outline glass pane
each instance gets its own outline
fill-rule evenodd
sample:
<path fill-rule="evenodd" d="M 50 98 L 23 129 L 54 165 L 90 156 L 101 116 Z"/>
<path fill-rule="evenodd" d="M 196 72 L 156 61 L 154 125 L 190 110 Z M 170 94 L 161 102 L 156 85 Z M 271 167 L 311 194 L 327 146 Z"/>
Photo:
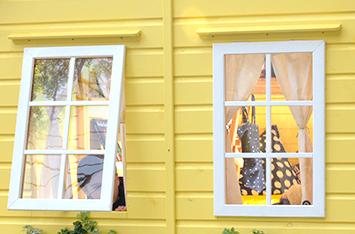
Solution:
<path fill-rule="evenodd" d="M 74 85 L 72 99 L 75 100 L 108 100 L 109 98 L 111 78 L 112 62 L 112 58 L 77 58 L 75 64 Z"/>
<path fill-rule="evenodd" d="M 274 106 L 271 108 L 272 136 L 272 149 L 273 153 L 282 152 L 313 152 L 312 147 L 313 143 L 313 121 L 312 106 Z"/>
<path fill-rule="evenodd" d="M 312 79 L 312 53 L 310 52 L 308 53 L 286 53 L 272 54 L 272 65 L 271 94 L 271 98 L 273 101 L 294 100 L 313 100 Z"/>
<path fill-rule="evenodd" d="M 226 124 L 225 134 L 226 140 L 226 152 L 243 152 L 248 153 L 255 152 L 259 152 L 259 134 L 265 130 L 266 122 L 266 108 L 262 106 L 250 107 L 252 106 L 242 107 L 243 108 L 227 107 L 225 108 Z"/>
<path fill-rule="evenodd" d="M 25 155 L 25 166 L 23 183 L 22 194 L 22 198 L 45 199 L 53 199 L 57 198 L 58 190 L 59 177 L 61 157 L 60 155 Z"/>
<path fill-rule="evenodd" d="M 68 155 L 66 167 L 65 179 L 64 184 L 64 198 L 69 199 L 100 199 L 101 194 L 102 178 L 103 167 L 104 159 L 104 155 Z"/>
<path fill-rule="evenodd" d="M 301 205 L 305 201 L 304 205 L 309 205 L 312 200 L 312 159 L 299 158 L 273 158 L 271 166 L 271 174 L 272 196 L 272 205 Z M 300 161 L 302 165 L 303 170 L 301 173 L 300 165 Z M 302 178 L 304 178 L 304 184 L 302 184 Z M 302 193 L 304 196 L 302 199 Z"/>
<path fill-rule="evenodd" d="M 65 107 L 31 107 L 30 112 L 29 124 L 27 140 L 27 149 L 61 149 L 63 142 L 64 119 Z"/>
<path fill-rule="evenodd" d="M 231 158 L 226 160 L 226 203 L 229 204 L 257 205 L 266 205 L 266 194 L 265 183 L 266 179 L 265 168 L 265 159 L 259 158 Z M 234 181 L 238 181 L 237 185 Z"/>
<path fill-rule="evenodd" d="M 250 94 L 254 94 L 256 101 L 265 100 L 265 58 L 264 54 L 243 54 L 239 55 L 235 54 L 233 55 L 225 55 L 225 101 L 246 101 L 250 98 Z"/>
<path fill-rule="evenodd" d="M 49 100 L 54 101 L 65 100 L 67 96 L 67 85 L 69 65 L 69 59 L 36 59 L 35 61 L 33 78 L 32 95 L 31 100 L 36 101 L 44 101 Z"/>
<path fill-rule="evenodd" d="M 69 149 L 86 149 L 99 150 L 105 148 L 106 134 L 106 130 L 108 115 L 108 106 L 73 106 L 71 108 L 69 130 L 69 140 L 68 145 Z"/>

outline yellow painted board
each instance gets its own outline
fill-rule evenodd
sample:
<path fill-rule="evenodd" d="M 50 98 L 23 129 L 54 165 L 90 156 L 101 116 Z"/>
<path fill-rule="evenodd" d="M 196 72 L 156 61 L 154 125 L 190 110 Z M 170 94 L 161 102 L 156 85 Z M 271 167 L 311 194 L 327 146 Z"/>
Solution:
<path fill-rule="evenodd" d="M 205 135 L 201 136 L 189 135 L 180 135 L 176 137 L 176 162 L 213 162 L 213 147 L 212 134 L 210 134 L 206 136 Z"/>
<path fill-rule="evenodd" d="M 341 24 L 332 24 L 328 23 L 318 24 L 296 24 L 292 24 L 266 25 L 260 25 L 246 26 L 246 25 L 235 27 L 202 27 L 197 29 L 196 33 L 201 37 L 209 37 L 230 36 L 246 34 L 248 35 L 253 34 L 277 34 L 296 33 L 323 32 L 337 32 L 341 30 Z"/>
<path fill-rule="evenodd" d="M 345 12 L 354 11 L 355 7 L 353 1 L 343 0 L 339 0 L 336 5 L 332 0 L 321 1 L 323 0 L 314 0 L 311 5 L 307 0 L 303 0 L 287 2 L 280 0 L 276 0 L 272 1 L 272 7 L 269 1 L 257 0 L 252 3 L 241 0 L 231 2 L 229 1 L 219 1 L 207 2 L 203 0 L 180 0 L 174 2 L 174 15 L 176 18 L 199 17 L 204 18 L 215 16 L 234 16 L 238 15 L 242 16 L 247 15 L 259 15 L 260 18 L 266 15 L 279 15 L 301 13 L 303 14 L 317 12 L 327 13 L 340 12 Z"/>
<path fill-rule="evenodd" d="M 151 133 L 155 134 L 159 133 L 163 133 L 164 125 L 164 114 L 161 107 L 157 107 L 151 108 L 140 108 L 126 109 L 126 130 L 127 134 L 147 134 Z"/>
<path fill-rule="evenodd" d="M 213 164 L 199 164 L 197 163 L 192 165 L 190 164 L 183 164 L 176 169 L 177 177 L 176 186 L 177 192 L 213 192 Z M 339 165 L 329 165 L 326 170 L 326 194 L 355 194 L 355 184 L 349 184 L 349 178 L 355 178 L 355 166 L 351 166 Z"/>
<path fill-rule="evenodd" d="M 175 26 L 174 43 L 175 48 L 210 46 L 214 43 L 226 43 L 236 41 L 257 41 L 310 40 L 317 40 L 321 39 L 325 40 L 327 44 L 331 43 L 352 43 L 354 38 L 355 30 L 351 28 L 355 21 L 349 14 L 338 15 L 322 14 L 312 14 L 308 15 L 302 14 L 297 15 L 263 16 L 262 18 L 255 16 L 244 18 L 239 17 L 219 18 L 182 19 L 176 20 Z M 243 27 L 259 27 L 263 29 L 265 27 L 274 27 L 283 26 L 287 28 L 287 25 L 291 25 L 293 24 L 301 25 L 314 24 L 341 24 L 345 30 L 341 30 L 341 32 L 303 32 L 297 33 L 293 32 L 287 33 L 257 34 L 240 34 L 220 36 L 212 38 L 210 37 L 201 37 L 195 32 L 202 28 L 208 27 L 215 28 L 224 27 L 228 28 Z"/>
<path fill-rule="evenodd" d="M 121 22 L 122 21 L 100 22 L 84 22 L 80 24 L 61 23 L 51 24 L 32 24 L 8 26 L 0 27 L 0 52 L 21 52 L 25 47 L 48 46 L 60 46 L 83 45 L 112 44 L 123 44 L 128 48 L 157 48 L 162 47 L 162 38 L 159 36 L 162 30 L 161 25 L 161 20 L 157 19 L 158 20 L 143 21 L 145 20 L 136 21 L 136 20 Z M 140 37 L 134 38 L 104 37 L 103 36 L 94 38 L 90 37 L 72 38 L 73 37 L 66 38 L 62 36 L 62 32 L 69 33 L 77 33 L 85 30 L 89 34 L 98 31 L 138 30 L 145 33 L 140 35 Z M 48 31 L 58 34 L 63 38 L 49 39 L 40 38 L 35 40 L 9 40 L 8 37 L 15 34 L 23 34 L 25 35 L 33 33 L 41 34 L 48 33 Z"/>
<path fill-rule="evenodd" d="M 324 227 L 324 225 L 313 225 L 309 227 L 305 227 L 299 226 L 295 227 L 292 223 L 282 224 L 266 223 L 262 223 L 258 222 L 253 224 L 245 224 L 236 220 L 235 222 L 231 222 L 227 223 L 223 222 L 215 224 L 201 223 L 179 223 L 177 229 L 177 233 L 182 234 L 198 234 L 202 233 L 207 234 L 212 234 L 221 233 L 227 227 L 237 227 L 237 230 L 242 234 L 247 234 L 251 233 L 255 229 L 263 230 L 266 233 L 275 233 L 300 234 L 307 234 L 311 232 L 313 234 L 336 234 L 341 233 L 348 234 L 352 234 L 355 232 L 355 228 L 351 227 L 331 226 Z"/>
<path fill-rule="evenodd" d="M 0 111 L 0 123 L 3 123 L 0 128 L 0 135 L 2 134 L 9 135 L 13 135 L 15 130 L 16 118 L 16 109 L 10 109 L 12 110 L 4 111 Z"/>
<path fill-rule="evenodd" d="M 160 220 L 164 219 L 165 215 L 165 197 L 161 195 L 154 196 L 154 195 L 147 196 L 147 194 L 136 195 L 127 194 L 127 204 L 129 211 L 125 212 L 93 212 L 92 217 L 96 219 L 112 218 L 117 219 L 153 219 Z M 7 211 L 7 197 L 1 196 L 0 199 L 0 219 L 4 217 L 38 217 L 47 218 L 47 223 L 48 222 L 52 222 L 48 218 L 52 218 L 52 221 L 62 217 L 63 218 L 67 217 L 72 218 L 76 216 L 77 212 L 69 212 L 47 211 Z"/>
<path fill-rule="evenodd" d="M 104 3 L 91 0 L 85 2 L 79 1 L 74 2 L 68 1 L 55 2 L 41 1 L 34 1 L 16 2 L 6 1 L 0 3 L 0 21 L 2 24 L 17 23 L 40 22 L 63 22 L 84 21 L 101 20 L 124 19 L 139 19 L 156 18 L 161 17 L 161 1 L 157 0 L 153 0 L 149 2 L 145 2 L 145 4 L 138 0 L 133 0 L 128 4 L 124 1 L 108 1 Z M 85 10 L 78 10 L 83 8 L 83 3 L 85 6 Z M 97 9 L 105 9 L 101 11 Z"/>
<path fill-rule="evenodd" d="M 186 108 L 180 107 L 182 108 L 175 108 L 175 121 L 176 133 L 182 134 L 195 133 L 212 133 L 212 112 L 211 107 L 203 107 L 199 108 L 199 107 Z"/>
<path fill-rule="evenodd" d="M 4 164 L 7 163 L 11 163 L 12 159 L 13 145 L 13 139 L 12 138 L 8 139 L 0 140 L 0 147 L 1 151 L 0 156 L 0 163 Z"/>
<path fill-rule="evenodd" d="M 135 138 L 127 135 L 126 146 L 126 163 L 140 163 L 155 162 L 153 163 L 160 162 L 164 162 L 165 158 L 165 155 L 162 149 L 164 145 L 164 140 L 163 136 L 153 137 L 149 137 L 145 136 L 142 138 Z"/>
<path fill-rule="evenodd" d="M 192 193 L 186 193 L 177 195 L 177 219 L 180 220 L 229 220 L 232 218 L 224 217 L 215 217 L 213 214 L 213 194 L 209 193 L 201 195 Z M 298 222 L 318 222 L 322 223 L 327 222 L 352 223 L 355 217 L 355 215 L 352 211 L 355 204 L 355 200 L 354 196 L 349 195 L 349 196 L 342 195 L 336 196 L 337 195 L 326 196 L 326 213 L 325 218 L 282 218 L 282 221 L 287 222 L 297 221 Z M 233 218 L 236 220 L 250 220 L 260 221 L 261 219 L 257 217 L 245 218 L 247 217 L 240 217 L 238 218 Z M 275 222 L 275 218 L 264 218 L 261 220 L 266 221 Z"/>
<path fill-rule="evenodd" d="M 145 192 L 164 192 L 166 189 L 166 183 L 164 183 L 164 179 L 166 178 L 166 174 L 165 169 L 161 166 L 157 167 L 155 166 L 151 166 L 148 164 L 144 164 L 144 167 L 138 167 L 135 165 L 134 167 L 127 163 L 126 176 L 127 176 L 126 187 L 128 192 L 138 192 L 136 191 Z"/>
<path fill-rule="evenodd" d="M 151 79 L 147 78 L 145 79 L 128 79 L 125 84 L 126 84 L 125 95 L 126 93 L 126 106 L 143 105 L 160 105 L 164 104 L 164 80 L 160 78 L 156 79 Z M 0 88 L 1 90 L 1 85 Z"/>

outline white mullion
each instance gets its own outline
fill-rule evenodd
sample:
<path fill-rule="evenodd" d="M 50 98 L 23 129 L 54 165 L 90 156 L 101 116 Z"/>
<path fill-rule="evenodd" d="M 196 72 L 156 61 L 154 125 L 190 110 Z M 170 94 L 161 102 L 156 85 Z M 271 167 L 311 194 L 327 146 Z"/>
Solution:
<path fill-rule="evenodd" d="M 231 107 L 248 106 L 264 106 L 268 105 L 277 106 L 311 106 L 313 105 L 313 101 L 304 101 L 300 100 L 288 101 L 274 101 L 268 100 L 270 101 L 227 101 L 223 104 L 227 107 Z"/>
<path fill-rule="evenodd" d="M 73 83 L 74 77 L 75 61 L 75 57 L 70 58 L 69 70 L 69 74 L 67 86 L 67 99 L 65 115 L 64 123 L 63 144 L 63 149 L 67 149 L 68 140 L 69 132 L 70 110 L 71 107 L 69 103 L 71 100 Z M 62 200 L 64 187 L 65 173 L 65 168 L 67 159 L 67 155 L 62 153 L 61 157 L 61 161 L 59 179 L 59 184 L 57 198 Z"/>
<path fill-rule="evenodd" d="M 271 161 L 272 159 L 270 157 L 272 152 L 271 147 L 271 108 L 270 104 L 271 100 L 271 56 L 270 54 L 266 54 L 265 61 L 265 66 L 266 74 L 265 72 L 266 82 L 266 104 L 267 102 L 266 109 L 266 154 L 269 156 L 266 158 L 266 162 L 265 166 L 266 170 L 265 174 L 266 178 L 266 203 L 267 205 L 271 205 L 271 191 L 272 193 L 271 186 Z"/>
<path fill-rule="evenodd" d="M 62 150 L 64 149 L 60 150 L 60 149 L 58 150 L 26 150 L 25 149 L 24 154 L 29 155 L 37 155 L 35 154 L 44 155 L 52 155 L 67 154 L 65 155 L 72 154 L 78 155 L 83 154 L 90 154 L 103 155 L 105 152 L 105 150 Z"/>
<path fill-rule="evenodd" d="M 276 158 L 274 157 L 283 158 L 311 158 L 313 157 L 313 153 L 270 153 L 249 153 L 245 152 L 243 153 L 225 153 L 225 158 Z"/>
<path fill-rule="evenodd" d="M 65 101 L 32 101 L 28 104 L 31 106 L 64 106 L 68 105 L 75 106 L 107 106 L 109 105 L 109 101 L 75 101 L 67 100 Z M 69 85 L 68 88 L 70 88 Z M 68 81 L 69 83 L 69 80 Z M 72 89 L 72 86 L 71 87 Z M 71 98 L 71 95 L 70 96 Z"/>

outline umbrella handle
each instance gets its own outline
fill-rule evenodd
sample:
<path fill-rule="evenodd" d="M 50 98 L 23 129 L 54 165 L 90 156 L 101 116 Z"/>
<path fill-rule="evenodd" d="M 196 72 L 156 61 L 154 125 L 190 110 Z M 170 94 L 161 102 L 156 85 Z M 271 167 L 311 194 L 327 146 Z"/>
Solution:
<path fill-rule="evenodd" d="M 256 115 L 255 106 L 252 106 L 252 111 L 251 122 L 254 124 L 256 124 Z M 251 101 L 255 101 L 255 97 L 254 94 L 251 94 Z"/>

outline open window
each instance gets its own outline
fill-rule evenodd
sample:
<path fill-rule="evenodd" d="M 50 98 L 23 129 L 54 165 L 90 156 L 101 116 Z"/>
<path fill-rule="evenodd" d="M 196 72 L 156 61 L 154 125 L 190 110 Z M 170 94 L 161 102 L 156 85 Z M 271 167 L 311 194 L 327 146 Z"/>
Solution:
<path fill-rule="evenodd" d="M 72 47 L 28 48 L 24 52 L 22 76 L 16 128 L 8 205 L 8 209 L 41 210 L 77 210 L 110 211 L 121 196 L 121 204 L 125 197 L 124 180 L 125 125 L 123 118 L 123 72 L 125 48 L 121 45 L 113 46 L 84 46 Z"/>
<path fill-rule="evenodd" d="M 288 41 L 286 42 L 242 43 L 218 44 L 214 45 L 213 57 L 214 101 L 214 205 L 215 215 L 232 216 L 324 216 L 324 138 L 325 134 L 324 119 L 324 41 Z"/>

